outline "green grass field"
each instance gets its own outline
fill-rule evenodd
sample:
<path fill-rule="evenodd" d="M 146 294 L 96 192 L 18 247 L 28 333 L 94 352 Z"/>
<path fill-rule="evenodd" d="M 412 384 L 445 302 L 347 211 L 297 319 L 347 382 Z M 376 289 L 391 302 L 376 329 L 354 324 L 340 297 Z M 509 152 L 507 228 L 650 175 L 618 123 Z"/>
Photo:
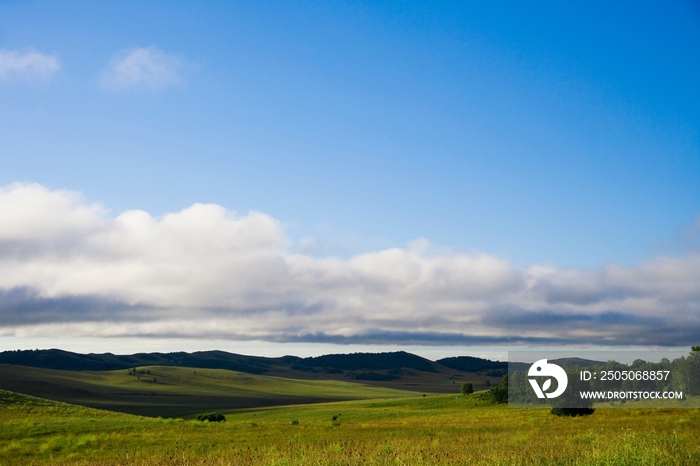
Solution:
<path fill-rule="evenodd" d="M 467 397 L 441 396 L 353 401 L 226 412 L 227 421 L 220 423 L 142 417 L 58 403 L 2 391 L 0 395 L 0 465 L 55 464 L 138 465 L 232 465 L 383 464 L 402 465 L 443 464 L 570 464 L 615 465 L 700 464 L 700 409 L 598 409 L 594 415 L 582 418 L 560 418 L 550 415 L 547 410 L 517 410 L 483 400 L 478 394 Z"/>
<path fill-rule="evenodd" d="M 137 368 L 136 375 L 130 375 L 126 370 L 112 371 L 60 371 L 11 365 L 0 365 L 2 376 L 0 388 L 50 399 L 92 407 L 141 415 L 190 418 L 201 412 L 213 409 L 224 410 L 295 404 L 305 404 L 331 401 L 382 398 L 415 397 L 418 393 L 351 382 L 329 380 L 305 380 L 256 375 L 219 369 L 201 369 L 161 366 L 146 366 Z"/>

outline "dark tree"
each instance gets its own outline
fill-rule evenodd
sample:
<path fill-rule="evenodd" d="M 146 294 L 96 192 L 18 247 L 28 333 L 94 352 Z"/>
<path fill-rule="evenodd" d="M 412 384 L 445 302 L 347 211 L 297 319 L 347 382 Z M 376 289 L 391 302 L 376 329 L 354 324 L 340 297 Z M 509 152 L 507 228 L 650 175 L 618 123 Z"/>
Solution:
<path fill-rule="evenodd" d="M 461 386 L 461 391 L 462 395 L 466 395 L 465 396 L 470 394 L 473 393 L 473 384 L 471 383 L 463 383 Z"/>
<path fill-rule="evenodd" d="M 503 376 L 502 382 L 500 385 L 490 388 L 489 392 L 493 400 L 497 403 L 508 403 L 508 376 L 507 374 Z"/>
<path fill-rule="evenodd" d="M 550 413 L 557 416 L 567 416 L 572 417 L 585 416 L 590 415 L 594 413 L 595 409 L 591 407 L 587 408 L 558 408 L 556 407 L 551 409 Z"/>
<path fill-rule="evenodd" d="M 226 420 L 225 416 L 219 413 L 215 412 L 210 412 L 206 413 L 200 414 L 196 416 L 196 420 L 200 421 L 217 422 L 221 422 Z"/>

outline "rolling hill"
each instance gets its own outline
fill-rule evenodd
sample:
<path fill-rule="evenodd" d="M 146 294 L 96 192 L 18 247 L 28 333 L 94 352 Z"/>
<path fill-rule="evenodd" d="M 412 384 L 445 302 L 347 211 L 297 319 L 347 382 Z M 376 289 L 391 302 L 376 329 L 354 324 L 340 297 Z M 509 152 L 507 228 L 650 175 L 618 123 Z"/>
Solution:
<path fill-rule="evenodd" d="M 74 371 L 94 371 L 127 370 L 147 366 L 155 366 L 224 369 L 252 374 L 311 380 L 356 381 L 371 385 L 390 388 L 435 393 L 457 393 L 462 382 L 472 382 L 475 389 L 486 388 L 491 384 L 500 383 L 501 376 L 507 372 L 507 363 L 463 356 L 432 361 L 407 352 L 336 354 L 304 358 L 293 356 L 270 358 L 243 355 L 219 351 L 160 353 L 141 353 L 129 355 L 99 354 L 80 354 L 56 349 L 42 350 L 8 351 L 0 353 L 0 364 L 16 365 L 39 368 Z"/>
<path fill-rule="evenodd" d="M 332 380 L 303 380 L 238 372 L 222 369 L 209 369 L 166 366 L 141 366 L 135 369 L 111 371 L 76 371 L 56 370 L 15 365 L 0 364 L 0 388 L 18 393 L 95 408 L 148 416 L 175 417 L 190 417 L 198 413 L 211 410 L 230 410 L 360 399 L 389 398 L 420 396 L 415 392 L 367 385 L 358 383 Z"/>

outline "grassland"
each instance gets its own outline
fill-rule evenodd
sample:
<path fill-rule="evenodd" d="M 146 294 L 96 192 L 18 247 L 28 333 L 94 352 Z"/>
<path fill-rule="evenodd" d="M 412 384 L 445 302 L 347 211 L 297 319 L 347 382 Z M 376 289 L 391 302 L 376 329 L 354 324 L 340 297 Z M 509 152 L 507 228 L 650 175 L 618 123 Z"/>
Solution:
<path fill-rule="evenodd" d="M 136 368 L 135 372 L 126 370 L 110 371 L 63 371 L 2 364 L 0 368 L 1 373 L 0 388 L 41 397 L 85 406 L 146 416 L 181 417 L 187 418 L 210 409 L 227 410 L 293 404 L 305 404 L 329 401 L 417 396 L 415 392 L 372 386 L 358 383 L 330 380 L 303 380 L 280 377 L 256 375 L 219 369 L 201 369 L 161 366 L 145 366 Z"/>
<path fill-rule="evenodd" d="M 352 401 L 226 412 L 227 422 L 219 423 L 141 417 L 52 402 L 0 391 L 0 463 L 6 465 L 55 464 L 136 465 L 202 465 L 413 464 L 569 464 L 602 465 L 700 464 L 700 411 L 696 409 L 598 409 L 594 415 L 583 418 L 560 418 L 550 415 L 547 410 L 519 410 L 493 404 L 476 394 L 468 397 L 440 396 Z"/>
<path fill-rule="evenodd" d="M 79 354 L 56 349 L 44 350 L 8 351 L 0 352 L 0 368 L 10 365 L 69 371 L 98 371 L 125 370 L 142 366 L 171 366 L 196 369 L 200 368 L 221 369 L 263 375 L 305 380 L 335 380 L 349 382 L 356 381 L 363 384 L 396 389 L 436 393 L 454 393 L 462 382 L 471 382 L 475 389 L 486 389 L 490 385 L 499 383 L 508 364 L 471 357 L 456 357 L 433 361 L 406 352 L 337 354 L 306 358 L 287 356 L 276 358 L 242 355 L 215 350 L 191 353 L 141 353 L 128 355 L 100 354 Z M 0 388 L 12 389 L 3 385 L 4 380 L 0 378 Z"/>

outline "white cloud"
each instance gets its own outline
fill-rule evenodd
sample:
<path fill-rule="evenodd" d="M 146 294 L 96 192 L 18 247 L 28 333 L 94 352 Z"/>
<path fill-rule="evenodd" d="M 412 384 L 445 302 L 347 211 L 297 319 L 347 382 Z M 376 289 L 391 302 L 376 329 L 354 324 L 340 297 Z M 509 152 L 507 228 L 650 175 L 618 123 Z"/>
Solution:
<path fill-rule="evenodd" d="M 103 90 L 114 91 L 145 90 L 157 91 L 170 86 L 176 86 L 182 83 L 180 72 L 183 64 L 181 59 L 173 55 L 167 54 L 155 47 L 139 48 L 120 51 L 114 57 L 107 68 L 101 73 L 100 86 Z"/>
<path fill-rule="evenodd" d="M 60 60 L 56 56 L 48 55 L 35 51 L 25 51 L 25 52 L 6 50 L 0 50 L 0 78 L 5 80 L 10 79 L 48 79 L 60 70 L 61 66 Z"/>
<path fill-rule="evenodd" d="M 5 219 L 0 224 L 0 242 L 21 240 L 26 241 L 44 242 L 67 236 L 75 238 L 79 238 L 102 226 L 102 217 L 106 212 L 104 208 L 98 204 L 87 204 L 78 193 L 64 190 L 52 191 L 38 184 L 29 184 L 17 183 L 5 188 L 0 187 L 0 219 Z"/>
<path fill-rule="evenodd" d="M 681 258 L 658 257 L 631 267 L 610 266 L 595 270 L 560 270 L 547 265 L 520 269 L 502 259 L 486 254 L 461 254 L 434 250 L 425 239 L 404 247 L 362 254 L 349 259 L 317 258 L 294 251 L 279 221 L 256 211 L 242 216 L 213 204 L 198 204 L 156 219 L 144 211 L 126 211 L 112 219 L 100 205 L 86 203 L 78 194 L 66 191 L 51 191 L 39 185 L 14 184 L 0 191 L 0 335 L 45 334 L 51 333 L 101 336 L 161 335 L 216 338 L 356 342 L 424 342 L 440 344 L 477 344 L 519 341 L 624 344 L 682 344 L 697 338 L 700 322 L 700 256 L 692 254 Z"/>

